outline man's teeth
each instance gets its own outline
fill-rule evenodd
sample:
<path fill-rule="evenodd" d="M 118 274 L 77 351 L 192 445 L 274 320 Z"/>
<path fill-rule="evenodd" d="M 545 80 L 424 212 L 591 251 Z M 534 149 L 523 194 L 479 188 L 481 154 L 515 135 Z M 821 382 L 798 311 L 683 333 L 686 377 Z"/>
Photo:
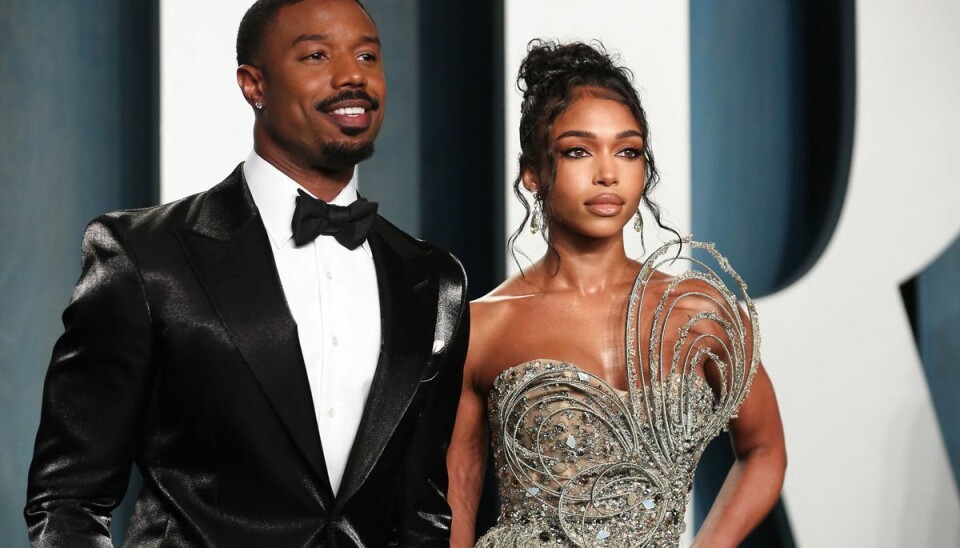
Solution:
<path fill-rule="evenodd" d="M 333 114 L 337 115 L 354 116 L 359 116 L 365 114 L 366 109 L 362 107 L 348 107 L 344 108 L 339 108 L 334 110 Z"/>

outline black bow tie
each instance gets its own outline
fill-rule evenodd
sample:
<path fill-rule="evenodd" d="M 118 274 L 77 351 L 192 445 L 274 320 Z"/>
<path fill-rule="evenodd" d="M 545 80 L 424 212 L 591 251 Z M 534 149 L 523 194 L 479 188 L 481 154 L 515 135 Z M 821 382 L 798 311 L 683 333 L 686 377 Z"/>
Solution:
<path fill-rule="evenodd" d="M 296 200 L 296 207 L 292 223 L 293 238 L 296 245 L 301 246 L 312 241 L 322 234 L 332 236 L 342 245 L 348 249 L 352 250 L 358 247 L 365 241 L 378 208 L 378 204 L 360 197 L 347 207 L 328 204 L 311 197 L 302 190 L 298 190 L 299 195 Z"/>

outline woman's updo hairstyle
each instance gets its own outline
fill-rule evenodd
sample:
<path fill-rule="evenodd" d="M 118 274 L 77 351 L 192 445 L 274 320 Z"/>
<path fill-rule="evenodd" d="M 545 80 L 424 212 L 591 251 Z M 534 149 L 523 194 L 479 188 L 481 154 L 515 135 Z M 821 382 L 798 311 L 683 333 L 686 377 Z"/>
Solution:
<path fill-rule="evenodd" d="M 641 128 L 646 179 L 641 201 L 650 211 L 659 226 L 676 234 L 676 231 L 662 224 L 660 207 L 648 197 L 659 181 L 659 174 L 651 148 L 647 119 L 638 94 L 632 84 L 633 74 L 627 67 L 618 66 L 619 56 L 610 55 L 599 41 L 588 44 L 581 42 L 561 43 L 535 39 L 528 44 L 527 53 L 518 71 L 517 86 L 523 97 L 519 132 L 521 148 L 518 175 L 514 182 L 514 193 L 526 210 L 522 223 L 508 241 L 516 262 L 516 240 L 530 218 L 531 206 L 521 189 L 522 175 L 525 169 L 532 169 L 540 179 L 536 198 L 543 201 L 545 225 L 549 226 L 550 213 L 547 199 L 551 193 L 556 174 L 555 144 L 550 137 L 556 119 L 563 113 L 584 93 L 618 102 L 629 109 Z M 542 232 L 546 240 L 546 229 Z"/>

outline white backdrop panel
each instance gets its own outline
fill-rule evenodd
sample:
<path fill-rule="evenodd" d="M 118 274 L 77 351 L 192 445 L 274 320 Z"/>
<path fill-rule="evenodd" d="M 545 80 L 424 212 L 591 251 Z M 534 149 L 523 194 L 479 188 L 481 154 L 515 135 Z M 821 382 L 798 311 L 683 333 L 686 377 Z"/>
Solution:
<path fill-rule="evenodd" d="M 792 286 L 759 302 L 765 362 L 776 367 L 775 381 L 784 414 L 790 467 L 784 494 L 798 544 L 813 547 L 960 546 L 960 500 L 898 286 L 935 258 L 960 231 L 960 194 L 957 185 L 960 113 L 956 98 L 960 97 L 960 3 L 933 0 L 869 2 L 857 3 L 857 105 L 850 185 L 839 223 L 825 254 L 808 274 Z"/>
<path fill-rule="evenodd" d="M 236 32 L 242 17 L 253 0 L 160 0 L 161 44 L 161 94 L 160 109 L 161 131 L 161 200 L 165 202 L 205 190 L 224 178 L 237 163 L 244 160 L 252 146 L 253 115 L 236 84 L 235 72 L 237 67 L 235 51 Z"/>

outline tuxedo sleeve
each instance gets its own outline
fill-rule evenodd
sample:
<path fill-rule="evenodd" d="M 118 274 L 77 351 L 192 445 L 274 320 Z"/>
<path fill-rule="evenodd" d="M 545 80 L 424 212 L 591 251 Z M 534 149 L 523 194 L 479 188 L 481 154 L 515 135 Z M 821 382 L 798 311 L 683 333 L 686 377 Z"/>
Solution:
<path fill-rule="evenodd" d="M 120 219 L 104 216 L 88 225 L 83 241 L 82 274 L 63 316 L 64 332 L 55 345 L 44 385 L 41 418 L 28 480 L 27 504 L 24 511 L 32 546 L 112 547 L 109 528 L 111 512 L 122 500 L 128 481 L 150 387 L 152 332 L 149 309 L 141 273 L 119 230 Z"/>
<path fill-rule="evenodd" d="M 433 380 L 413 438 L 408 447 L 404 469 L 404 493 L 402 521 L 399 533 L 399 545 L 403 547 L 449 547 L 451 512 L 446 496 L 448 484 L 446 461 L 446 452 L 449 445 L 460 396 L 464 363 L 470 330 L 465 275 L 458 261 L 448 255 L 450 264 L 445 265 L 446 271 L 441 273 L 441 281 L 445 275 L 448 283 L 441 282 L 438 322 L 438 331 L 444 331 L 443 322 L 450 322 L 450 343 L 439 358 L 441 362 L 437 375 Z"/>

